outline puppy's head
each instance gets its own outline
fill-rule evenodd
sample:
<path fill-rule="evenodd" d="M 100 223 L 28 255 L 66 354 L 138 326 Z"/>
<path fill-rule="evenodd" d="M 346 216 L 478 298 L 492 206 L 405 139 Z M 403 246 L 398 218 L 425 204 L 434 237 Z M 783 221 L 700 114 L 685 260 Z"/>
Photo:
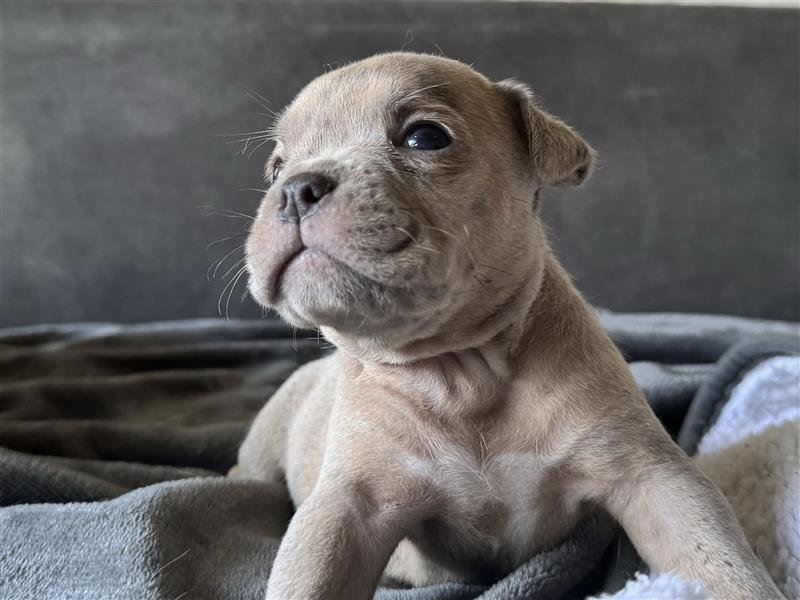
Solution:
<path fill-rule="evenodd" d="M 311 82 L 294 100 L 275 125 L 276 147 L 265 168 L 269 186 L 252 228 L 246 248 L 250 290 L 255 299 L 298 327 L 321 327 L 333 340 L 368 340 L 390 350 L 436 335 L 449 337 L 454 347 L 468 343 L 482 324 L 540 278 L 546 244 L 537 213 L 538 191 L 544 185 L 578 185 L 589 175 L 594 151 L 568 126 L 538 109 L 525 86 L 511 81 L 494 83 L 460 62 L 428 55 L 393 53 L 372 57 L 326 74 Z"/>

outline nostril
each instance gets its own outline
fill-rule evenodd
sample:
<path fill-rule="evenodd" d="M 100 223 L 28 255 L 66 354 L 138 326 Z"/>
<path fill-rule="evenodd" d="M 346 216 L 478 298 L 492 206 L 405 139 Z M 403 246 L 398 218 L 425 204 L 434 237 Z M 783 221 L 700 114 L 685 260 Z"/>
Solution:
<path fill-rule="evenodd" d="M 286 181 L 281 189 L 281 197 L 278 212 L 280 217 L 290 220 L 296 220 L 313 214 L 313 207 L 336 187 L 336 182 L 328 176 L 318 173 L 303 173 L 292 177 Z"/>
<path fill-rule="evenodd" d="M 301 189 L 299 192 L 300 199 L 307 204 L 313 204 L 320 200 L 327 192 L 322 192 L 321 188 L 317 187 L 312 184 L 309 184 Z"/>
<path fill-rule="evenodd" d="M 307 202 L 312 203 L 317 202 L 330 192 L 335 188 L 335 182 L 326 176 L 322 175 L 318 175 L 309 180 L 309 185 L 308 189 L 310 193 L 307 193 Z"/>

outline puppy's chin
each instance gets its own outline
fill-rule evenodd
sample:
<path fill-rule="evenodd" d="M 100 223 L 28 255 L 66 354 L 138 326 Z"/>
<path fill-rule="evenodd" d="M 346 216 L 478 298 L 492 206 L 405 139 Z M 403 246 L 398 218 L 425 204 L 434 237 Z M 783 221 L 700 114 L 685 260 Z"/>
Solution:
<path fill-rule="evenodd" d="M 402 316 L 403 311 L 411 309 L 412 294 L 402 289 L 384 285 L 368 279 L 341 261 L 321 250 L 305 249 L 285 266 L 278 282 L 278 290 L 272 307 L 290 324 L 303 328 L 328 327 L 348 336 L 365 337 L 382 337 L 387 330 L 401 326 L 406 319 Z"/>

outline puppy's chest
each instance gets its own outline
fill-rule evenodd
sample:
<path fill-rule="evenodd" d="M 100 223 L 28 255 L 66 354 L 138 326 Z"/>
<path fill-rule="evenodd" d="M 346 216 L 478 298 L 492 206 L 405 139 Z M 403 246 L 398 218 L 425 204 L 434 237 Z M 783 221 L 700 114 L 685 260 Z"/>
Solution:
<path fill-rule="evenodd" d="M 461 355 L 456 364 L 436 364 L 426 370 L 418 367 L 414 377 L 397 377 L 389 391 L 389 403 L 399 407 L 380 427 L 388 437 L 398 441 L 397 450 L 406 452 L 405 462 L 414 480 L 425 480 L 432 495 L 442 500 L 437 514 L 420 525 L 416 541 L 431 547 L 436 555 L 454 552 L 454 562 L 486 561 L 504 569 L 517 564 L 535 551 L 560 541 L 580 518 L 580 501 L 575 496 L 568 467 L 564 457 L 570 438 L 556 430 L 548 408 L 533 412 L 526 400 L 531 390 L 521 390 L 514 379 L 504 374 L 502 368 L 490 368 L 490 360 Z"/>
<path fill-rule="evenodd" d="M 500 561 L 506 567 L 517 564 L 535 551 L 558 541 L 573 527 L 579 517 L 579 502 L 570 494 L 569 479 L 559 458 L 526 452 L 492 452 L 491 447 L 484 446 L 476 453 L 456 444 L 441 443 L 428 459 L 409 458 L 409 465 L 419 474 L 423 474 L 444 500 L 441 513 L 421 526 L 419 534 L 430 543 L 451 549 L 460 547 L 477 560 Z"/>

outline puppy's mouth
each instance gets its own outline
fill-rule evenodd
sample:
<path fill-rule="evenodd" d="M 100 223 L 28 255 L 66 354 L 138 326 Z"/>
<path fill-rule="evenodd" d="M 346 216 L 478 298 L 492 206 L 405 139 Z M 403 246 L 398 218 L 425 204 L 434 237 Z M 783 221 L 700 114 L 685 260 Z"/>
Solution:
<path fill-rule="evenodd" d="M 335 265 L 352 276 L 386 286 L 387 282 L 374 279 L 349 263 L 345 258 L 334 255 L 324 248 L 325 244 L 308 244 L 300 234 L 290 242 L 279 251 L 275 265 L 268 277 L 266 282 L 267 300 L 273 306 L 280 300 L 287 272 L 297 262 L 302 259 L 315 257 Z M 394 257 L 418 245 L 419 228 L 412 223 L 404 228 L 396 227 L 403 234 L 390 244 L 380 249 L 380 253 L 384 258 Z"/>
<path fill-rule="evenodd" d="M 286 253 L 284 258 L 268 279 L 267 286 L 267 292 L 268 300 L 271 305 L 277 304 L 282 297 L 288 271 L 299 262 L 304 261 L 303 268 L 313 271 L 319 270 L 323 262 L 333 266 L 342 271 L 346 271 L 350 277 L 356 277 L 360 279 L 372 281 L 370 278 L 348 264 L 321 248 L 302 245 Z M 319 273 L 314 273 L 313 277 L 320 277 Z M 298 272 L 292 275 L 298 276 Z"/>
<path fill-rule="evenodd" d="M 278 266 L 268 278 L 267 285 L 267 298 L 270 304 L 275 304 L 279 297 L 283 277 L 291 263 L 296 259 L 304 252 L 309 249 L 300 242 L 299 247 L 290 249 L 286 252 L 286 256 L 280 261 Z"/>

